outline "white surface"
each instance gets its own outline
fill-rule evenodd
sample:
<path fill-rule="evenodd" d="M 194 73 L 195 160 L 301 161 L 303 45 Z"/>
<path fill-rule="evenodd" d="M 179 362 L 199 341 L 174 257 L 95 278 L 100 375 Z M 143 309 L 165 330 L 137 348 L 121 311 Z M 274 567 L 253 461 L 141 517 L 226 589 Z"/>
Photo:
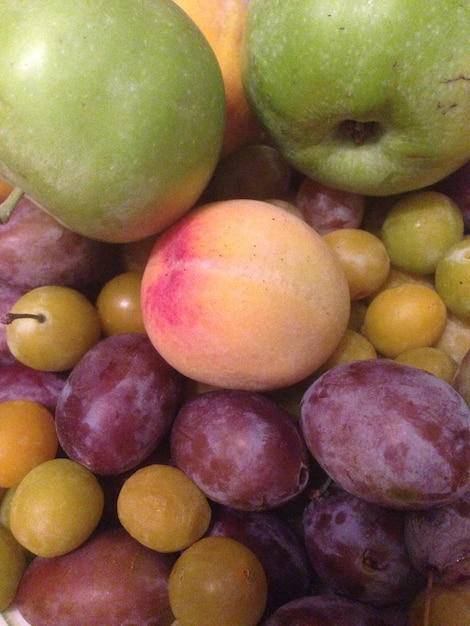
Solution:
<path fill-rule="evenodd" d="M 19 613 L 18 611 L 13 608 L 0 614 L 0 626 L 29 626 L 28 622 L 25 621 Z"/>

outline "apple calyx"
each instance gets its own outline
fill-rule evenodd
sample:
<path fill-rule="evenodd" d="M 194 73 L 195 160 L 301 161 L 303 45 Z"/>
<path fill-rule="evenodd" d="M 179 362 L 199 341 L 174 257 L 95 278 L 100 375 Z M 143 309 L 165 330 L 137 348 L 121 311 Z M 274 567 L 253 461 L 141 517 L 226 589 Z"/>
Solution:
<path fill-rule="evenodd" d="M 381 128 L 379 123 L 375 121 L 361 122 L 356 120 L 349 119 L 342 121 L 339 127 L 339 133 L 342 138 L 347 139 L 351 139 L 354 144 L 361 145 L 377 138 Z"/>
<path fill-rule="evenodd" d="M 0 205 L 0 224 L 6 224 L 8 221 L 14 209 L 23 196 L 24 195 L 24 191 L 18 187 L 14 187 L 10 193 L 4 201 Z"/>
<path fill-rule="evenodd" d="M 46 316 L 41 313 L 37 314 L 23 313 L 8 313 L 2 318 L 1 323 L 7 325 L 11 324 L 14 321 L 20 319 L 34 319 L 43 324 L 46 320 Z"/>

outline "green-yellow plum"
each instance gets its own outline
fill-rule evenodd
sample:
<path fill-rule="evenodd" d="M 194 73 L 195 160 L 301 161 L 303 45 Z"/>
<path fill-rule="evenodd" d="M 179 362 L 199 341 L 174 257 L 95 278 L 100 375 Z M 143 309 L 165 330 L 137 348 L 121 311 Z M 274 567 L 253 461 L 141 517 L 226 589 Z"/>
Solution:
<path fill-rule="evenodd" d="M 221 536 L 206 536 L 193 544 L 181 553 L 173 567 L 169 579 L 169 595 L 170 605 L 176 618 L 181 626 L 220 626 L 257 626 L 266 606 L 267 592 L 267 578 L 261 562 L 251 549 L 235 539 Z"/>
<path fill-rule="evenodd" d="M 0 177 L 23 191 L 66 226 L 91 238 L 114 242 L 137 240 L 162 230 L 190 209 L 210 178 L 218 160 L 225 126 L 225 93 L 220 68 L 209 44 L 192 20 L 171 0 L 62 1 L 25 2 L 14 0 L 2 6 L 0 65 Z"/>
<path fill-rule="evenodd" d="M 409 610 L 408 622 L 409 626 L 440 626 L 445 624 L 445 626 L 462 626 L 468 622 L 470 618 L 470 590 L 468 581 L 463 580 L 462 582 L 451 586 L 444 586 L 435 584 L 427 589 L 421 590 L 411 603 Z"/>
<path fill-rule="evenodd" d="M 87 297 L 77 290 L 68 287 L 52 285 L 45 285 L 26 292 L 11 307 L 2 322 L 7 324 L 6 337 L 8 347 L 12 355 L 21 363 L 36 370 L 58 372 L 72 369 L 90 348 L 96 344 L 101 337 L 101 325 L 98 310 Z"/>
<path fill-rule="evenodd" d="M 423 187 L 436 182 L 469 160 L 470 84 L 470 3 L 456 0 L 350 0 L 250 0 L 245 40 L 244 81 L 250 103 L 264 126 L 286 158 L 306 175 L 326 185 L 371 196 L 395 194 Z"/>
<path fill-rule="evenodd" d="M 140 304 L 141 273 L 137 271 L 127 271 L 116 275 L 103 285 L 96 300 L 96 306 L 104 334 L 108 336 L 123 333 L 145 332 L 142 319 Z"/>
<path fill-rule="evenodd" d="M 390 258 L 392 264 L 401 270 L 421 275 L 431 274 L 435 272 L 437 264 L 448 248 L 460 241 L 464 233 L 464 223 L 462 213 L 457 204 L 449 197 L 432 189 L 406 194 L 392 205 L 385 218 L 382 228 L 381 236 Z"/>
<path fill-rule="evenodd" d="M 23 549 L 7 528 L 0 526 L 0 611 L 5 610 L 13 600 L 22 577 L 27 565 L 26 558 Z"/>
<path fill-rule="evenodd" d="M 23 547 L 38 556 L 51 557 L 64 554 L 78 547 L 89 538 L 99 523 L 104 508 L 104 493 L 95 475 L 85 467 L 67 458 L 55 458 L 39 464 L 26 475 L 15 489 L 10 505 L 9 523 L 12 534 Z"/>
<path fill-rule="evenodd" d="M 448 308 L 453 314 L 466 320 L 470 319 L 470 238 L 465 238 L 449 247 L 438 262 L 435 274 L 435 283 L 436 289 Z"/>

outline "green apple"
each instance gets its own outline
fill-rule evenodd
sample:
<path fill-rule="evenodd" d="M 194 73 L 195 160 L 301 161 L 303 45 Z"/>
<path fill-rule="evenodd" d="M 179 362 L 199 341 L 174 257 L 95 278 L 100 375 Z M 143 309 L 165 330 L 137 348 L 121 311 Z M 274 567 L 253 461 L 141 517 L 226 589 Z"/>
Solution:
<path fill-rule="evenodd" d="M 438 181 L 470 159 L 470 1 L 454 0 L 250 0 L 244 45 L 243 77 L 248 99 L 256 114 L 286 159 L 304 174 L 326 185 L 368 195 L 389 195 L 420 188 Z"/>
<path fill-rule="evenodd" d="M 225 95 L 221 71 L 213 51 L 199 29 L 172 0 L 10 0 L 2 5 L 0 28 L 0 176 L 35 200 L 40 206 L 70 229 L 92 238 L 113 242 L 138 240 L 161 231 L 191 208 L 208 182 L 218 161 L 225 125 Z"/>

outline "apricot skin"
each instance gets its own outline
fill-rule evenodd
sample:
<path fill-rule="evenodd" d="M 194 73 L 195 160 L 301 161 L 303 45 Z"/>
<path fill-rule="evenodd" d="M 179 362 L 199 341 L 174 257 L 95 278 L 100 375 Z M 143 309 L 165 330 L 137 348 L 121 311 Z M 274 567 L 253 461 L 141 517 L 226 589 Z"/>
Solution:
<path fill-rule="evenodd" d="M 141 298 L 144 326 L 154 346 L 165 359 L 188 378 L 217 387 L 256 390 L 265 390 L 287 386 L 303 379 L 317 369 L 333 352 L 347 327 L 350 305 L 349 292 L 345 276 L 337 258 L 320 236 L 300 218 L 270 203 L 251 200 L 229 200 L 204 205 L 194 210 L 158 238 L 150 256 L 143 275 Z"/>
<path fill-rule="evenodd" d="M 200 29 L 213 49 L 221 69 L 226 95 L 226 124 L 224 140 L 222 148 L 222 156 L 226 156 L 237 149 L 246 144 L 262 140 L 265 134 L 248 104 L 242 82 L 242 53 L 243 35 L 249 3 L 249 0 L 175 0 L 177 4 L 184 10 Z"/>

